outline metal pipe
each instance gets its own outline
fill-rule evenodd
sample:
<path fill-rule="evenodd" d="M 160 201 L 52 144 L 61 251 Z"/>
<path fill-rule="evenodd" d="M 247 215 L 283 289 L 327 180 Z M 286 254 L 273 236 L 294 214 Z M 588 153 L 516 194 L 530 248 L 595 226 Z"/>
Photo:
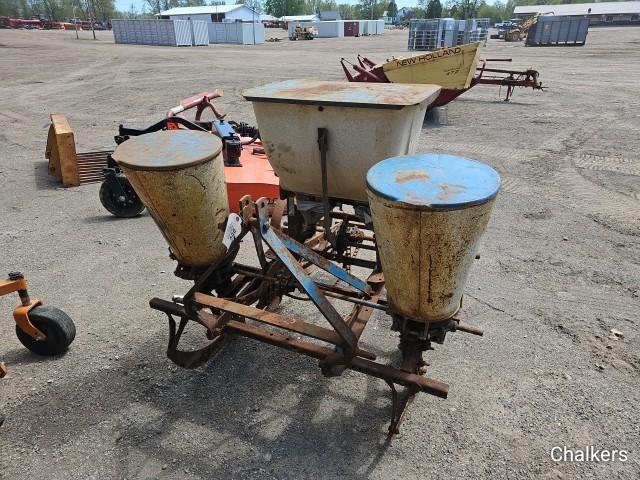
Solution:
<path fill-rule="evenodd" d="M 335 293 L 327 290 L 323 290 L 324 295 L 330 297 L 369 307 L 372 308 L 384 311 L 386 312 L 388 310 L 387 307 L 378 304 L 370 301 L 364 300 L 359 299 Z"/>

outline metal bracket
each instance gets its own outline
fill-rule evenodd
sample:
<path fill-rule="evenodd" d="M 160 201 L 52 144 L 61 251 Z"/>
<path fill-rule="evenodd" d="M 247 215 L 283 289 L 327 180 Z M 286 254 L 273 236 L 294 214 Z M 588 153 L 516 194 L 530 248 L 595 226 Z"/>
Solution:
<path fill-rule="evenodd" d="M 367 294 L 367 286 L 365 282 L 354 276 L 349 273 L 307 247 L 277 230 L 273 229 L 274 233 L 287 248 L 294 253 L 299 255 L 330 274 L 360 291 Z"/>
<path fill-rule="evenodd" d="M 223 347 L 227 343 L 228 339 L 227 335 L 223 334 L 216 336 L 210 344 L 201 349 L 193 351 L 182 351 L 177 348 L 184 329 L 189 320 L 187 317 L 181 318 L 179 326 L 176 329 L 176 321 L 170 313 L 166 312 L 169 323 L 169 339 L 167 349 L 167 357 L 180 367 L 188 369 L 194 369 L 206 363 L 211 357 L 215 353 Z"/>
<path fill-rule="evenodd" d="M 328 195 L 328 167 L 327 162 L 328 140 L 328 130 L 325 128 L 318 128 L 318 138 L 317 140 L 320 152 L 321 162 L 322 188 L 323 219 L 324 233 L 325 237 L 332 246 L 336 247 L 336 238 L 331 228 L 332 227 L 331 208 Z"/>
<path fill-rule="evenodd" d="M 345 349 L 343 360 L 346 364 L 353 357 L 358 341 L 353 332 L 319 288 L 305 272 L 303 268 L 272 228 L 268 224 L 267 198 L 261 198 L 256 203 L 256 213 L 259 231 L 262 238 L 293 276 L 301 287 L 307 294 L 323 315 L 329 322 L 344 342 L 341 346 Z"/>
<path fill-rule="evenodd" d="M 6 295 L 17 291 L 22 304 L 14 309 L 13 314 L 16 325 L 24 332 L 38 341 L 46 340 L 46 335 L 32 324 L 28 315 L 33 308 L 43 304 L 39 299 L 31 300 L 28 293 L 28 283 L 20 272 L 11 272 L 7 280 L 0 280 L 0 296 Z"/>
<path fill-rule="evenodd" d="M 405 387 L 402 396 L 400 395 L 393 382 L 387 379 L 386 382 L 390 387 L 392 394 L 392 407 L 391 420 L 388 431 L 388 436 L 391 437 L 396 434 L 399 434 L 400 425 L 404 419 L 404 417 L 406 410 L 413 400 L 415 395 L 420 391 L 413 386 Z"/>
<path fill-rule="evenodd" d="M 30 320 L 28 315 L 31 310 L 36 307 L 43 304 L 40 300 L 35 299 L 28 305 L 22 305 L 15 308 L 13 314 L 16 325 L 24 332 L 33 338 L 38 341 L 42 341 L 46 339 L 46 335 L 36 327 L 33 324 Z"/>

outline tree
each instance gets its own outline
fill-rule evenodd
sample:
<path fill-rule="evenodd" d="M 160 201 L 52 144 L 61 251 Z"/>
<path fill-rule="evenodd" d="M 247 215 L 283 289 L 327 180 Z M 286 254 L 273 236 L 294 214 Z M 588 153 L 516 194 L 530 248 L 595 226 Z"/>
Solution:
<path fill-rule="evenodd" d="M 348 4 L 339 4 L 338 7 L 337 7 L 341 17 L 344 20 L 352 20 L 356 18 L 356 9 L 354 5 Z"/>
<path fill-rule="evenodd" d="M 395 0 L 391 0 L 387 7 L 387 16 L 394 19 L 397 16 L 398 10 Z"/>
<path fill-rule="evenodd" d="M 449 4 L 449 9 L 450 15 L 456 18 L 461 19 L 465 19 L 472 18 L 476 17 L 478 9 L 480 5 L 480 0 L 451 0 Z"/>
<path fill-rule="evenodd" d="M 95 16 L 96 20 L 105 24 L 109 22 L 110 19 L 114 17 L 115 13 L 115 9 L 114 0 L 93 0 L 93 9 Z"/>
<path fill-rule="evenodd" d="M 359 3 L 356 7 L 356 17 L 360 19 L 376 19 L 380 18 L 383 14 L 387 6 L 386 2 L 382 0 L 359 0 Z"/>
<path fill-rule="evenodd" d="M 261 0 L 236 0 L 236 4 L 243 4 L 249 8 L 253 9 L 256 13 L 260 14 L 264 12 L 263 6 Z"/>
<path fill-rule="evenodd" d="M 507 13 L 506 9 L 506 5 L 498 1 L 491 5 L 484 2 L 479 6 L 477 14 L 478 18 L 489 18 L 490 24 L 493 24 L 507 19 L 511 17 L 511 12 Z"/>
<path fill-rule="evenodd" d="M 265 0 L 265 9 L 267 13 L 277 18 L 290 15 L 299 15 L 304 13 L 304 0 Z"/>
<path fill-rule="evenodd" d="M 426 11 L 426 18 L 442 18 L 442 12 L 443 8 L 441 2 L 438 0 L 430 0 L 427 6 Z"/>
<path fill-rule="evenodd" d="M 165 11 L 175 7 L 180 6 L 178 0 L 144 0 L 144 2 L 150 9 L 151 13 L 155 14 L 159 14 L 163 11 Z"/>

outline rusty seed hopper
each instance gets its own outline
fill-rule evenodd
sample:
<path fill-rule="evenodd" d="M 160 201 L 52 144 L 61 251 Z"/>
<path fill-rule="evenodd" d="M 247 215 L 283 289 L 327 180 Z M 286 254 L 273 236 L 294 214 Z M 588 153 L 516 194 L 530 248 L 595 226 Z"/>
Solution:
<path fill-rule="evenodd" d="M 430 154 L 390 158 L 379 163 L 369 170 L 367 177 L 368 193 L 379 252 L 387 287 L 389 304 L 394 314 L 415 322 L 428 323 L 444 321 L 453 317 L 460 308 L 465 281 L 475 256 L 480 238 L 486 228 L 500 183 L 499 175 L 490 167 L 479 162 L 449 155 Z"/>
<path fill-rule="evenodd" d="M 222 156 L 222 141 L 210 133 L 187 130 L 166 130 L 132 138 L 116 147 L 113 157 L 125 173 L 139 197 L 147 208 L 169 244 L 173 255 L 183 267 L 205 267 L 217 260 L 227 252 L 221 241 L 223 233 L 218 227 L 225 222 L 229 211 Z"/>

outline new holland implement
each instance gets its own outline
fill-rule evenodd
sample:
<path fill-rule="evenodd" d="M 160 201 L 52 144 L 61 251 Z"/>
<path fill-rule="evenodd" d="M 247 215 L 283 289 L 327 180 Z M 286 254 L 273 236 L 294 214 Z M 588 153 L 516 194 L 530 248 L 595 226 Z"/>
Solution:
<path fill-rule="evenodd" d="M 267 198 L 242 197 L 235 215 L 226 191 L 221 139 L 205 132 L 189 130 L 163 130 L 131 138 L 118 146 L 113 155 L 170 245 L 171 258 L 177 261 L 176 275 L 194 282 L 187 292 L 169 299 L 152 298 L 149 305 L 166 315 L 169 323 L 168 358 L 184 368 L 195 368 L 208 360 L 234 337 L 246 337 L 316 359 L 324 376 L 338 376 L 348 369 L 385 380 L 392 392 L 391 435 L 398 432 L 406 407 L 419 391 L 443 398 L 448 396 L 448 385 L 428 376 L 423 353 L 444 341 L 449 332 L 459 331 L 482 335 L 479 329 L 463 324 L 459 318 L 465 280 L 499 188 L 499 177 L 491 168 L 478 162 L 446 155 L 414 155 L 425 109 L 437 98 L 441 88 L 434 85 L 367 84 L 294 80 L 253 88 L 242 93 L 253 105 L 266 152 L 280 179 L 281 198 L 286 199 L 288 224 L 282 228 L 270 218 Z M 374 311 L 386 317 L 392 330 L 399 334 L 400 361 L 394 365 L 377 362 L 374 344 L 360 340 Z M 197 350 L 180 349 L 180 341 L 187 328 L 202 329 L 206 343 Z M 280 302 L 307 302 L 306 316 L 296 317 L 275 312 Z M 242 242 L 252 243 L 256 261 L 240 261 L 238 254 Z M 341 316 L 337 302 L 351 304 L 351 312 Z"/>
<path fill-rule="evenodd" d="M 453 47 L 447 47 L 406 58 L 392 58 L 383 63 L 377 63 L 361 55 L 357 55 L 357 65 L 342 58 L 341 65 L 348 81 L 353 82 L 434 84 L 443 86 L 440 94 L 428 108 L 444 106 L 476 85 L 496 85 L 506 87 L 505 101 L 509 101 L 516 87 L 522 87 L 543 90 L 542 84 L 539 80 L 539 72 L 531 69 L 523 70 L 513 70 L 489 67 L 489 62 L 511 62 L 513 59 L 479 59 L 481 43 L 477 42 Z"/>

